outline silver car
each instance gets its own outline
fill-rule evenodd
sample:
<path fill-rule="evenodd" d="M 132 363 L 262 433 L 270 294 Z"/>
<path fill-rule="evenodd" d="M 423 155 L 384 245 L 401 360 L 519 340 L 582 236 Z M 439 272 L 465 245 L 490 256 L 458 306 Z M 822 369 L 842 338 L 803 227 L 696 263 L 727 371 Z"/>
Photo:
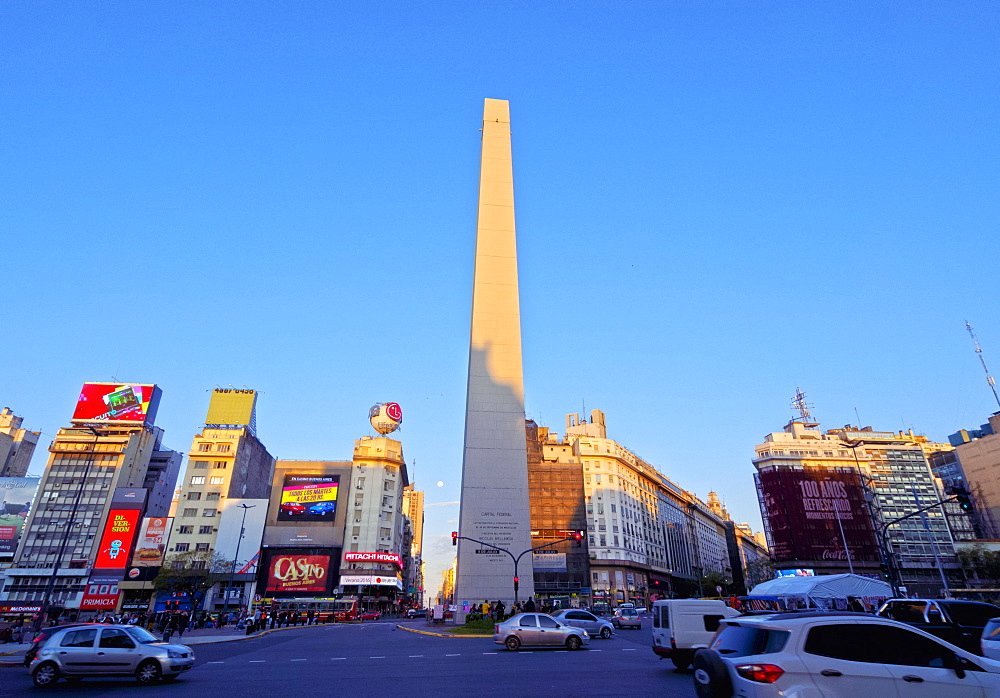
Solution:
<path fill-rule="evenodd" d="M 40 649 L 28 668 L 34 683 L 38 687 L 52 687 L 61 677 L 73 682 L 89 677 L 131 676 L 143 684 L 152 684 L 160 679 L 173 680 L 183 672 L 191 669 L 195 660 L 193 651 L 187 645 L 164 643 L 141 627 L 121 625 L 89 625 L 70 627 L 52 634 Z"/>
<path fill-rule="evenodd" d="M 637 629 L 641 628 L 641 620 L 639 615 L 634 608 L 625 607 L 617 609 L 611 620 L 612 624 L 618 628 L 632 627 Z"/>
<path fill-rule="evenodd" d="M 605 640 L 612 637 L 614 630 L 611 622 L 605 619 L 600 618 L 587 611 L 579 609 L 562 609 L 550 615 L 562 623 L 585 630 L 593 637 L 600 637 Z"/>
<path fill-rule="evenodd" d="M 515 651 L 522 647 L 565 647 L 570 650 L 578 650 L 589 643 L 590 637 L 586 630 L 567 625 L 547 614 L 537 613 L 521 613 L 495 626 L 494 642 L 505 646 L 508 650 Z"/>

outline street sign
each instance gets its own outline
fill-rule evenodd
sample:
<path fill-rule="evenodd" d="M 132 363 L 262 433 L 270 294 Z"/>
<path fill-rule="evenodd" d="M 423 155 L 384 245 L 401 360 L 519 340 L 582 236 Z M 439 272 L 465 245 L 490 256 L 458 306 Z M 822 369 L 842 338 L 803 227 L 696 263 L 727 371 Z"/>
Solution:
<path fill-rule="evenodd" d="M 722 586 L 718 585 L 716 585 L 715 589 L 717 593 L 721 593 L 723 591 Z"/>

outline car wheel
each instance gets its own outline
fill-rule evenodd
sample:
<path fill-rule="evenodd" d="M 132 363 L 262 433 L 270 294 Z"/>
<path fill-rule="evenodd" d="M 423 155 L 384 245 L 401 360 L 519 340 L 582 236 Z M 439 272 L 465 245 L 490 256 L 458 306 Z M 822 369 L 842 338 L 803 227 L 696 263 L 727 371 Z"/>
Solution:
<path fill-rule="evenodd" d="M 671 654 L 671 661 L 677 669 L 685 670 L 691 666 L 692 656 L 687 652 L 675 652 Z"/>
<path fill-rule="evenodd" d="M 694 685 L 698 698 L 727 698 L 733 694 L 732 681 L 727 664 L 714 650 L 702 649 L 695 653 L 693 662 L 694 678 Z"/>
<path fill-rule="evenodd" d="M 32 679 L 35 686 L 42 688 L 50 687 L 56 683 L 59 679 L 59 671 L 57 666 L 51 662 L 44 662 L 37 667 L 32 675 Z"/>
<path fill-rule="evenodd" d="M 600 634 L 601 639 L 610 639 L 612 635 L 612 630 L 606 626 L 601 629 Z"/>
<path fill-rule="evenodd" d="M 162 672 L 159 663 L 154 660 L 146 660 L 139 665 L 136 671 L 136 678 L 139 683 L 146 685 L 152 684 L 159 680 Z"/>
<path fill-rule="evenodd" d="M 573 650 L 571 651 L 579 650 L 582 646 L 582 641 L 579 637 L 575 635 L 570 635 L 566 640 L 565 644 L 568 650 Z"/>
<path fill-rule="evenodd" d="M 509 636 L 504 642 L 506 649 L 510 651 L 517 651 L 521 645 L 520 639 L 515 636 Z"/>

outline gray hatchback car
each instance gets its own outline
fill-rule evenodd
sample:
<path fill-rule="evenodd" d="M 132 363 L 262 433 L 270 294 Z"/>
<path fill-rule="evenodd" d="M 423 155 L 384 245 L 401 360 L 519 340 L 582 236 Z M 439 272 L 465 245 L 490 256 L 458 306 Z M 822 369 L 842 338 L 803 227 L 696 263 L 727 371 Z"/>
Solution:
<path fill-rule="evenodd" d="M 67 628 L 52 634 L 40 649 L 29 667 L 34 684 L 40 687 L 53 686 L 61 677 L 73 682 L 89 677 L 133 677 L 142 684 L 150 684 L 162 679 L 171 680 L 193 667 L 195 658 L 192 649 L 186 645 L 163 643 L 143 628 L 123 625 L 91 625 Z"/>
<path fill-rule="evenodd" d="M 568 625 L 586 630 L 591 637 L 599 637 L 603 639 L 608 639 L 612 637 L 614 630 L 611 621 L 598 617 L 587 611 L 579 609 L 562 609 L 550 615 L 560 621 Z"/>

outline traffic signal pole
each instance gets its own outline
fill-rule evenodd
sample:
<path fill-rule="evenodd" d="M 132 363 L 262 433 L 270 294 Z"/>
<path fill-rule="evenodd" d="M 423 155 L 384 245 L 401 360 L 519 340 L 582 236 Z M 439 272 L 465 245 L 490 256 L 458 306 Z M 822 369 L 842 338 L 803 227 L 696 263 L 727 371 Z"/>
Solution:
<path fill-rule="evenodd" d="M 511 558 L 514 568 L 513 584 L 514 596 L 514 603 L 518 602 L 519 577 L 518 572 L 519 561 L 525 554 L 555 545 L 562 542 L 573 540 L 579 546 L 583 538 L 583 531 L 576 531 L 571 536 L 525 550 L 521 552 L 516 556 L 508 550 L 470 537 L 463 536 L 459 536 L 457 532 L 452 532 L 452 536 L 453 546 L 457 545 L 458 539 L 467 540 L 497 550 L 506 554 Z"/>

